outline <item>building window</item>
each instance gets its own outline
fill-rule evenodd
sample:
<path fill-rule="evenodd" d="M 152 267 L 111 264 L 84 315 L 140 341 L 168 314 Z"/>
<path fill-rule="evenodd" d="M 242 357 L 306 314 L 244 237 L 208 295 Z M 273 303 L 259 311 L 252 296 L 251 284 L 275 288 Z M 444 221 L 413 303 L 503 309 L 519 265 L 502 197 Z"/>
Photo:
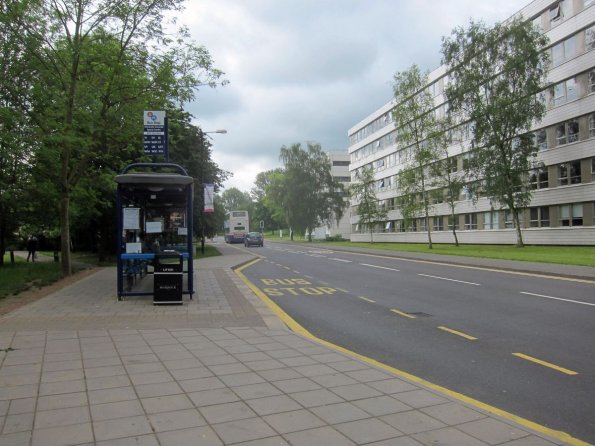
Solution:
<path fill-rule="evenodd" d="M 444 202 L 444 193 L 442 189 L 437 189 L 430 191 L 430 202 L 433 204 L 439 204 Z"/>
<path fill-rule="evenodd" d="M 457 215 L 456 217 L 455 215 L 454 220 L 452 216 L 448 216 L 447 225 L 448 223 L 448 228 L 451 232 L 453 229 L 453 224 L 455 230 L 459 230 L 459 219 Z"/>
<path fill-rule="evenodd" d="M 560 226 L 583 226 L 583 208 L 582 204 L 570 204 L 566 205 L 560 205 Z"/>
<path fill-rule="evenodd" d="M 573 119 L 566 122 L 556 125 L 556 142 L 558 146 L 578 141 L 579 139 L 579 124 L 577 119 Z"/>
<path fill-rule="evenodd" d="M 595 137 L 595 114 L 591 114 L 589 117 L 589 136 L 591 137 Z"/>
<path fill-rule="evenodd" d="M 572 58 L 576 56 L 576 44 L 577 40 L 576 36 L 572 36 L 567 39 L 557 44 L 552 47 L 552 65 L 555 67 L 563 63 Z"/>
<path fill-rule="evenodd" d="M 333 160 L 332 165 L 335 166 L 349 166 L 350 162 L 349 161 L 337 160 Z"/>
<path fill-rule="evenodd" d="M 595 93 L 595 69 L 592 69 L 589 73 L 589 81 L 588 92 L 591 93 Z"/>
<path fill-rule="evenodd" d="M 463 168 L 464 170 L 468 170 L 471 168 L 472 162 L 474 158 L 474 153 L 472 152 L 467 152 L 463 154 Z"/>
<path fill-rule="evenodd" d="M 473 213 L 469 214 L 465 214 L 464 219 L 465 217 L 464 229 L 467 230 L 472 230 L 477 229 L 477 214 Z"/>
<path fill-rule="evenodd" d="M 394 232 L 393 222 L 391 221 L 387 221 L 385 227 L 385 232 Z"/>
<path fill-rule="evenodd" d="M 559 176 L 558 180 L 560 185 L 578 184 L 581 183 L 581 165 L 580 161 L 573 161 L 565 163 L 559 165 Z"/>
<path fill-rule="evenodd" d="M 548 175 L 548 171 L 546 167 L 539 167 L 541 168 L 534 169 L 529 172 L 529 180 L 530 186 L 532 190 L 539 189 L 548 188 L 549 186 Z"/>
<path fill-rule="evenodd" d="M 489 212 L 485 212 L 484 215 L 484 229 L 499 229 L 499 213 L 496 211 L 491 211 Z"/>
<path fill-rule="evenodd" d="M 541 19 L 541 15 L 539 15 L 532 20 L 533 25 L 537 30 L 541 31 L 542 29 Z"/>
<path fill-rule="evenodd" d="M 535 140 L 535 144 L 538 149 L 539 150 L 543 150 L 547 149 L 547 134 L 545 129 L 540 129 L 535 132 L 534 135 Z"/>
<path fill-rule="evenodd" d="M 578 98 L 578 86 L 574 77 L 565 81 L 559 83 L 554 86 L 551 90 L 551 95 L 553 102 L 553 106 L 558 106 Z"/>
<path fill-rule="evenodd" d="M 506 212 L 505 210 L 505 228 L 510 229 L 510 228 L 514 228 L 514 224 L 513 215 L 511 211 L 507 210 Z M 519 219 L 520 219 L 520 215 L 519 214 Z M 520 223 L 520 221 L 519 220 L 519 225 Z"/>
<path fill-rule="evenodd" d="M 585 47 L 586 51 L 590 51 L 594 49 L 595 49 L 595 26 L 591 26 L 591 27 L 586 29 L 585 32 Z"/>
<path fill-rule="evenodd" d="M 549 207 L 545 206 L 543 207 L 538 207 L 530 208 L 530 227 L 550 227 L 549 212 Z"/>
<path fill-rule="evenodd" d="M 553 7 L 549 10 L 549 15 L 550 23 L 552 27 L 557 25 L 562 19 L 562 10 L 561 5 L 562 1 Z"/>
<path fill-rule="evenodd" d="M 444 217 L 442 216 L 434 216 L 433 219 L 433 230 L 436 231 L 443 231 L 444 229 Z"/>

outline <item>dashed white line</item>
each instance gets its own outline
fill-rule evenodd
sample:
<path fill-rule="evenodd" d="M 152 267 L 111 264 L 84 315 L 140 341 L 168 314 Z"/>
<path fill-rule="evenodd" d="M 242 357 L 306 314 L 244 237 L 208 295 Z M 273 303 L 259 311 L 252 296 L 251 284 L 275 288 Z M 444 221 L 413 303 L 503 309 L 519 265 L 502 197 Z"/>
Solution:
<path fill-rule="evenodd" d="M 368 264 L 364 263 L 360 263 L 360 265 L 375 268 L 399 272 L 401 270 L 393 268 L 392 268 L 376 265 Z"/>
<path fill-rule="evenodd" d="M 573 303 L 585 305 L 590 306 L 595 306 L 595 303 L 592 303 L 574 300 L 555 297 L 544 295 L 534 293 L 526 292 L 519 292 L 522 294 L 539 297 L 556 300 Z"/>
<path fill-rule="evenodd" d="M 424 274 L 419 273 L 418 275 L 421 276 L 426 277 L 443 280 L 461 283 L 470 285 L 479 286 L 481 285 L 477 283 L 463 281 L 459 280 L 442 277 Z"/>
<path fill-rule="evenodd" d="M 353 261 L 344 259 L 336 258 L 329 258 L 329 260 L 332 260 L 345 263 L 353 263 L 351 262 Z"/>

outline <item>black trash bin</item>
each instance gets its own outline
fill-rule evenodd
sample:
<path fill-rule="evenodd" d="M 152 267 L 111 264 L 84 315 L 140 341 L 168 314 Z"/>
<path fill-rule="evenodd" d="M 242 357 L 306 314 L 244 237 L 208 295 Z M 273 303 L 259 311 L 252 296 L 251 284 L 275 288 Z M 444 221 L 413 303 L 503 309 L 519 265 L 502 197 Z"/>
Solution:
<path fill-rule="evenodd" d="M 182 254 L 176 253 L 160 253 L 155 255 L 154 268 L 154 293 L 153 302 L 155 305 L 160 304 L 183 304 L 182 296 L 183 292 L 183 258 Z"/>

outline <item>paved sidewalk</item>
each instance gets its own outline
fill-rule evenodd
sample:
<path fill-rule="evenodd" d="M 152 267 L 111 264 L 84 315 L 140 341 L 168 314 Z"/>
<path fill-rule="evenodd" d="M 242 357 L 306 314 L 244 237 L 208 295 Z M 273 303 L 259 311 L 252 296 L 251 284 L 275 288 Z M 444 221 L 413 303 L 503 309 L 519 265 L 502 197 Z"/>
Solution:
<path fill-rule="evenodd" d="M 230 269 L 253 258 L 247 251 L 226 245 L 218 246 L 225 255 L 196 261 L 197 294 L 192 302 L 185 297 L 184 306 L 153 306 L 149 297 L 117 301 L 115 268 L 107 268 L 38 301 L 0 317 L 0 446 L 51 446 L 55 445 L 144 446 L 259 445 L 331 446 L 354 445 L 397 446 L 444 445 L 463 446 L 505 445 L 510 446 L 544 446 L 564 443 L 434 391 L 288 331 Z"/>

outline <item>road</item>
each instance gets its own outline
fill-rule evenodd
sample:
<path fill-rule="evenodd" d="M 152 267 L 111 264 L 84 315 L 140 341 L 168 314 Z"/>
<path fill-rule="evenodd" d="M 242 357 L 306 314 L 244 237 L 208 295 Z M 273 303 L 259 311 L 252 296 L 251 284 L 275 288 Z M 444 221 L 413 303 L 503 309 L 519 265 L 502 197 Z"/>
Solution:
<path fill-rule="evenodd" d="M 251 252 L 262 255 L 263 259 L 243 270 L 247 278 L 292 317 L 315 336 L 447 388 L 553 429 L 560 430 L 595 445 L 595 284 L 585 281 L 557 279 L 378 256 L 308 248 L 300 246 L 268 243 L 264 248 L 250 248 Z"/>

